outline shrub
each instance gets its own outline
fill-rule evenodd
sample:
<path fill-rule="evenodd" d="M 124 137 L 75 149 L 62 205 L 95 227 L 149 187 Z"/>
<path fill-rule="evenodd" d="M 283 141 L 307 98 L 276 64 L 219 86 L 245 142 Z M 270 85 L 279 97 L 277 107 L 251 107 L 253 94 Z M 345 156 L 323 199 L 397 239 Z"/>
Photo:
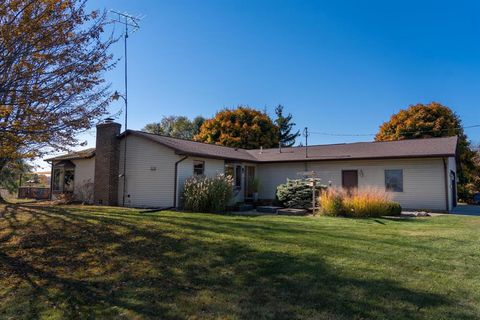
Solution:
<path fill-rule="evenodd" d="M 348 193 L 340 189 L 330 189 L 322 194 L 319 201 L 321 205 L 321 213 L 325 215 L 344 215 L 354 217 L 374 217 L 390 215 L 396 215 L 400 214 L 402 209 L 400 204 L 392 201 L 390 194 L 381 189 L 370 187 L 359 189 Z"/>
<path fill-rule="evenodd" d="M 402 208 L 400 204 L 396 202 L 391 202 L 388 204 L 389 208 L 389 215 L 400 215 L 402 211 Z"/>
<path fill-rule="evenodd" d="M 94 201 L 94 184 L 90 179 L 86 180 L 83 180 L 81 184 L 80 185 L 76 187 L 77 198 L 74 200 L 77 200 L 83 203 L 92 204 Z"/>
<path fill-rule="evenodd" d="M 53 202 L 58 205 L 63 205 L 72 204 L 74 201 L 73 193 L 69 192 L 65 192 L 63 193 L 57 194 L 54 201 Z"/>
<path fill-rule="evenodd" d="M 286 207 L 293 208 L 302 208 L 307 209 L 312 207 L 312 187 L 309 181 L 305 180 L 292 180 L 288 179 L 287 183 L 279 185 L 277 188 L 276 194 L 279 204 Z M 326 186 L 317 184 L 316 189 L 317 194 L 322 190 L 326 189 Z"/>
<path fill-rule="evenodd" d="M 345 214 L 346 212 L 343 201 L 346 196 L 346 194 L 344 190 L 340 188 L 329 188 L 322 193 L 318 200 L 320 206 L 320 210 L 321 214 L 334 216 L 341 215 Z"/>
<path fill-rule="evenodd" d="M 214 177 L 196 176 L 192 176 L 185 181 L 183 195 L 184 208 L 188 210 L 202 212 L 220 212 L 225 210 L 233 195 L 233 179 L 229 176 L 221 174 Z"/>

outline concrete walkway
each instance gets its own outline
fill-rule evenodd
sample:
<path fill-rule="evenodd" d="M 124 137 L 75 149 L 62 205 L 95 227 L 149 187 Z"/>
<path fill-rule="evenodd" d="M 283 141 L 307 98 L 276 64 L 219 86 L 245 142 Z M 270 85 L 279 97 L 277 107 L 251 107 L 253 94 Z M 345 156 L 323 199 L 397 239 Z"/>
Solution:
<path fill-rule="evenodd" d="M 451 213 L 454 214 L 465 215 L 476 216 L 480 216 L 480 206 L 471 205 L 459 204 L 458 206 L 453 209 Z"/>

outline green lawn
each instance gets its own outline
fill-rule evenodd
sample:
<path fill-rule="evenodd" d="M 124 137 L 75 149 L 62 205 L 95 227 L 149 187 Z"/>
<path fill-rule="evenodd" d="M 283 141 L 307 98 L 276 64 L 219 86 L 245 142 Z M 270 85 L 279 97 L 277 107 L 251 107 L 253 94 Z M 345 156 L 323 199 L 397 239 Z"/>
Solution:
<path fill-rule="evenodd" d="M 72 206 L 56 207 L 31 204 L 0 206 L 0 319 L 90 319 L 94 318 L 109 319 L 210 319 L 480 319 L 480 217 L 443 216 L 405 220 L 377 219 L 358 220 L 341 218 L 264 216 L 250 217 L 171 212 L 141 213 L 137 210 L 113 208 Z"/>

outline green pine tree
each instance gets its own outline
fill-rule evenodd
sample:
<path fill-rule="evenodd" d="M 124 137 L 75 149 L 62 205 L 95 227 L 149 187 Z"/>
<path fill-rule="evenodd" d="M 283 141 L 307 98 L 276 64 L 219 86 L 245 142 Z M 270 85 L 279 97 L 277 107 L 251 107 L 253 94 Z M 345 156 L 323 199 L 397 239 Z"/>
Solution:
<path fill-rule="evenodd" d="M 296 138 L 300 136 L 300 132 L 298 130 L 294 133 L 292 133 L 292 130 L 295 125 L 292 121 L 293 116 L 290 114 L 284 116 L 283 111 L 284 107 L 282 105 L 278 105 L 275 109 L 275 113 L 277 117 L 275 123 L 279 129 L 279 141 L 282 147 L 290 147 L 294 145 Z"/>

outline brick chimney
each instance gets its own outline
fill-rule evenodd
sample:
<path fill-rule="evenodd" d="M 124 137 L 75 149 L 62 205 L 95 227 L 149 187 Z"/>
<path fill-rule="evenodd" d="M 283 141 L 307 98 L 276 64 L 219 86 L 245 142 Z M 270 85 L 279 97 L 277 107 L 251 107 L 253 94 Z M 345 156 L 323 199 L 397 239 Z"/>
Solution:
<path fill-rule="evenodd" d="M 94 203 L 98 205 L 118 205 L 119 162 L 120 146 L 120 142 L 117 136 L 120 134 L 121 124 L 113 122 L 113 119 L 107 118 L 104 123 L 97 125 L 95 160 L 94 191 Z"/>

